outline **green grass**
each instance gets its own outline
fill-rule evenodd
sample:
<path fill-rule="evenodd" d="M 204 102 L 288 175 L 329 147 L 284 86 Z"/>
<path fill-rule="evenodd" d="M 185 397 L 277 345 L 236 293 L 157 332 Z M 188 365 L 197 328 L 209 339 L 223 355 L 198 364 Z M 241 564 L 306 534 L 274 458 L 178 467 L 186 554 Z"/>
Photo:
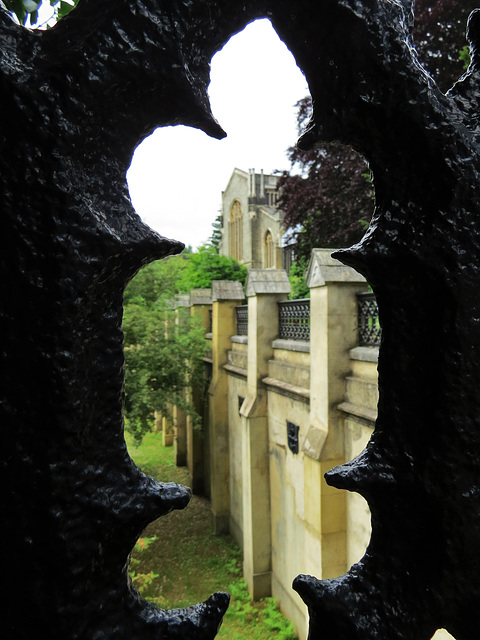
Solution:
<path fill-rule="evenodd" d="M 217 637 L 223 640 L 262 640 L 273 635 L 278 640 L 292 640 L 296 638 L 291 625 L 281 614 L 272 598 L 267 598 L 255 603 L 251 602 L 242 575 L 242 562 L 241 551 L 230 536 L 216 536 L 212 533 L 210 504 L 203 498 L 194 495 L 187 508 L 182 511 L 174 511 L 150 524 L 133 552 L 130 569 L 134 583 L 144 597 L 164 609 L 184 607 L 206 599 L 216 591 L 228 591 L 231 595 L 231 603 Z M 161 481 L 172 481 L 188 485 L 188 473 L 186 469 L 176 467 L 173 458 L 173 447 L 162 447 L 161 433 L 146 435 L 141 445 L 136 447 L 132 438 L 126 433 L 126 439 L 130 454 L 141 469 Z"/>
<path fill-rule="evenodd" d="M 136 446 L 133 436 L 125 431 L 125 439 L 130 455 L 134 460 L 137 466 L 141 468 L 145 474 L 151 475 L 164 482 L 169 481 L 183 483 L 187 482 L 188 475 L 185 468 L 180 468 L 175 465 L 173 455 L 173 447 L 162 447 L 162 432 L 155 433 L 151 432 L 146 434 L 141 442 L 140 446 Z"/>

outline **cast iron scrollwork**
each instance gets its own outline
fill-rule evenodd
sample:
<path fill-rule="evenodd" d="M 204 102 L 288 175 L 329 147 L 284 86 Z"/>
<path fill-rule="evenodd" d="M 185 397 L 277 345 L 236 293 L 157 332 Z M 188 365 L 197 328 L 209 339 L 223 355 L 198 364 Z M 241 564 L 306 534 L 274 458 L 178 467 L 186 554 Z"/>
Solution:
<path fill-rule="evenodd" d="M 228 600 L 221 594 L 190 609 L 165 613 L 140 600 L 127 581 L 127 562 L 134 542 L 149 521 L 187 503 L 189 491 L 175 485 L 159 485 L 139 472 L 125 450 L 122 421 L 122 292 L 129 279 L 147 262 L 180 250 L 181 245 L 155 234 L 140 222 L 130 203 L 125 176 L 135 146 L 157 126 L 184 123 L 219 138 L 225 134 L 211 114 L 207 94 L 210 58 L 232 35 L 256 17 L 268 17 L 308 78 L 314 106 L 313 119 L 299 142 L 306 148 L 321 140 L 341 140 L 367 157 L 375 179 L 376 211 L 369 230 L 360 244 L 335 255 L 365 275 L 376 294 L 383 333 L 379 357 L 380 398 L 375 432 L 364 454 L 327 474 L 329 484 L 365 495 L 372 510 L 372 538 L 365 557 L 342 578 L 324 581 L 301 575 L 294 585 L 309 607 L 311 640 L 429 640 L 437 627 L 447 627 L 458 640 L 475 640 L 478 631 L 480 508 L 479 354 L 480 340 L 479 265 L 479 67 L 480 11 L 472 14 L 467 32 L 473 60 L 468 71 L 445 96 L 419 64 L 412 41 L 412 0 L 247 0 L 241 4 L 221 0 L 80 0 L 78 7 L 49 32 L 34 33 L 15 25 L 0 2 L 0 114 L 1 118 L 0 317 L 2 384 L 0 401 L 3 570 L 10 584 L 4 599 L 4 636 L 17 640 L 29 637 L 32 629 L 51 638 L 197 638 L 213 638 Z"/>

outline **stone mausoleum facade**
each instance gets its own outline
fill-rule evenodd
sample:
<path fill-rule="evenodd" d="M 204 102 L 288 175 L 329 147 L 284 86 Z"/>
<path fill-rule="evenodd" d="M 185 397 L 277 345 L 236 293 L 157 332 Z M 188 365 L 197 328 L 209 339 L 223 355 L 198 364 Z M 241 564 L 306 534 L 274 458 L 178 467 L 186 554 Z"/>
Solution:
<path fill-rule="evenodd" d="M 277 188 L 278 176 L 256 173 L 254 169 L 249 169 L 248 173 L 242 170 L 235 168 L 225 190 L 222 194 L 222 240 L 220 246 L 220 253 L 236 259 L 250 269 L 283 268 L 281 242 L 283 231 L 283 214 L 277 207 Z"/>

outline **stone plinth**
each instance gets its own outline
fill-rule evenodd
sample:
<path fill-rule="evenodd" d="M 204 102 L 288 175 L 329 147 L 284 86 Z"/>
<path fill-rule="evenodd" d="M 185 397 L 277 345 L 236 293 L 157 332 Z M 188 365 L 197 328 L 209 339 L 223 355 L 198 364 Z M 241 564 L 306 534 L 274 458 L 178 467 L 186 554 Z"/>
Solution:
<path fill-rule="evenodd" d="M 205 491 L 205 462 L 204 439 L 202 431 L 194 426 L 192 418 L 187 415 L 187 466 L 189 474 L 190 486 L 194 494 L 203 494 Z M 190 311 L 193 321 L 199 322 L 206 332 L 209 330 L 209 312 L 211 309 L 211 289 L 194 289 L 190 291 Z M 190 390 L 191 396 L 191 401 L 197 412 L 200 416 L 204 416 L 204 397 L 203 390 L 198 388 L 193 388 Z"/>
<path fill-rule="evenodd" d="M 229 493 L 228 408 L 227 404 L 228 388 L 227 374 L 223 367 L 227 364 L 228 354 L 231 344 L 230 337 L 235 334 L 236 324 L 236 314 L 235 307 L 239 305 L 244 298 L 242 283 L 229 281 L 213 281 L 212 286 L 212 378 L 208 389 L 209 403 L 209 432 L 208 437 L 210 449 L 210 495 L 213 518 L 214 533 L 227 533 L 229 529 Z"/>
<path fill-rule="evenodd" d="M 246 288 L 248 300 L 248 350 L 247 395 L 240 411 L 241 415 L 246 418 L 246 426 L 243 436 L 242 450 L 243 460 L 243 529 L 244 575 L 250 594 L 254 599 L 270 595 L 271 591 L 271 533 L 268 426 L 267 390 L 261 380 L 268 376 L 268 364 L 273 354 L 273 340 L 278 337 L 278 302 L 285 299 L 290 290 L 287 274 L 282 270 L 251 270 L 248 276 Z"/>
<path fill-rule="evenodd" d="M 307 272 L 307 281 L 311 294 L 311 333 L 310 426 L 304 445 L 305 459 L 311 458 L 311 462 L 305 465 L 305 491 L 310 497 L 306 503 L 307 519 L 311 520 L 311 534 L 306 537 L 306 553 L 318 558 L 319 547 L 321 552 L 321 566 L 316 567 L 316 574 L 326 578 L 340 576 L 347 568 L 346 493 L 328 486 L 322 476 L 331 468 L 345 461 L 345 447 L 342 416 L 337 407 L 345 399 L 345 378 L 351 370 L 350 351 L 357 343 L 357 316 L 356 293 L 366 289 L 365 279 L 351 268 L 344 265 L 331 257 L 331 250 L 314 248 Z"/>

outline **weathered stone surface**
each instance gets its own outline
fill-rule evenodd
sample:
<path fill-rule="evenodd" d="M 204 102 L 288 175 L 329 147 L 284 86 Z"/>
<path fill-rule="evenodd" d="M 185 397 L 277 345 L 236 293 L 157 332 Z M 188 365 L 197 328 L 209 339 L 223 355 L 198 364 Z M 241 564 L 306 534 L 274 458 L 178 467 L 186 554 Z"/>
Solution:
<path fill-rule="evenodd" d="M 365 278 L 352 268 L 342 264 L 331 256 L 331 250 L 325 249 L 313 249 L 307 271 L 305 275 L 308 288 L 323 286 L 328 282 L 364 282 Z"/>
<path fill-rule="evenodd" d="M 286 272 L 281 269 L 251 269 L 248 273 L 246 285 L 246 296 L 249 297 L 264 294 L 289 294 L 291 287 Z"/>
<path fill-rule="evenodd" d="M 237 300 L 241 301 L 245 298 L 241 282 L 216 280 L 212 282 L 212 302 L 227 300 Z"/>
<path fill-rule="evenodd" d="M 211 289 L 191 289 L 190 292 L 190 306 L 201 305 L 210 305 L 212 302 L 211 293 Z"/>
<path fill-rule="evenodd" d="M 176 308 L 185 307 L 189 307 L 190 305 L 190 298 L 189 294 L 177 294 L 173 302 L 174 302 L 174 307 Z"/>

